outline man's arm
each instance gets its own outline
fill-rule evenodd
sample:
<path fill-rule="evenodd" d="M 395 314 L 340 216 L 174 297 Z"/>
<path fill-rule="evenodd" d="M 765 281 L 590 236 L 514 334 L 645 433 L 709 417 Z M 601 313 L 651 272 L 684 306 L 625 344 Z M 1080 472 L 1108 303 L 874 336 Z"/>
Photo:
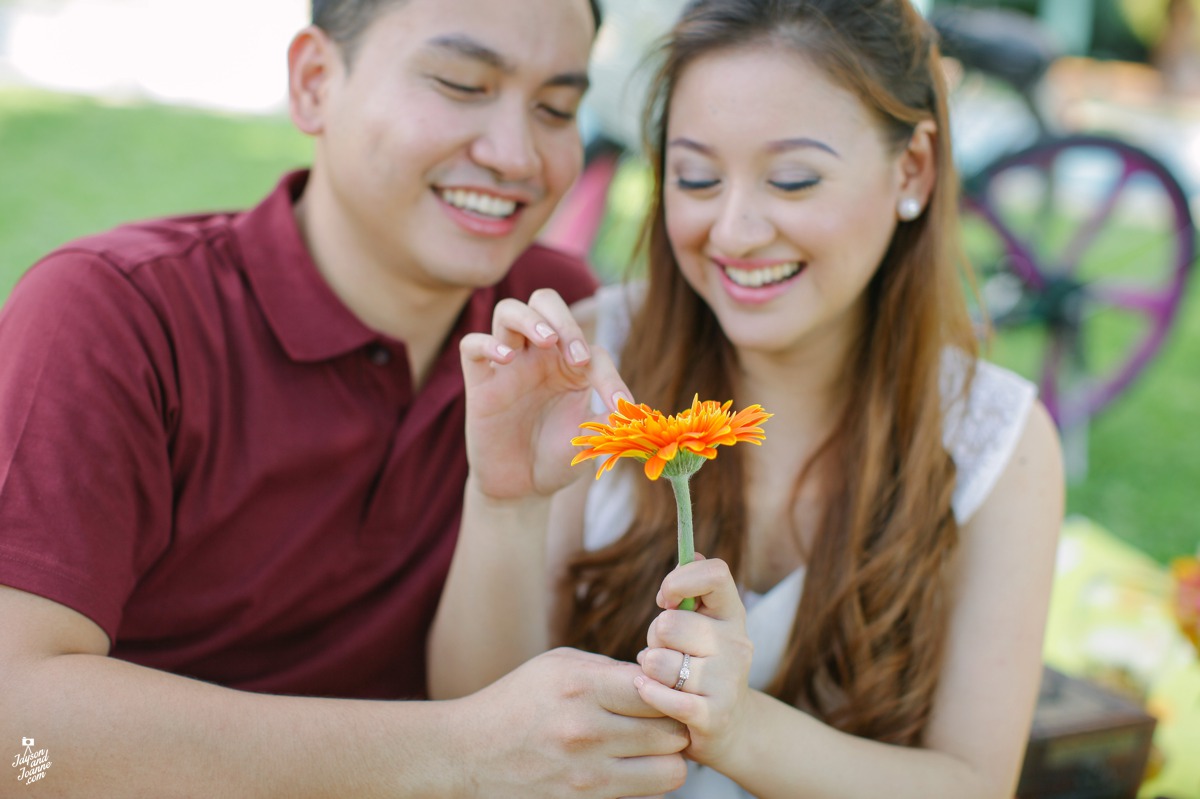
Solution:
<path fill-rule="evenodd" d="M 493 333 L 465 336 L 460 345 L 466 391 L 466 440 L 470 466 L 458 543 L 429 639 L 430 692 L 434 697 L 453 698 L 475 691 L 548 647 L 551 625 L 558 620 L 552 601 L 565 553 L 579 547 L 587 482 L 579 479 L 595 469 L 571 466 L 577 450 L 570 442 L 580 433 L 580 424 L 592 418 L 592 392 L 597 392 L 615 407 L 614 394 L 630 395 L 607 353 L 587 346 L 591 312 L 578 318 L 555 291 L 539 290 L 525 304 L 508 298 L 495 307 Z"/>
<path fill-rule="evenodd" d="M 621 716 L 626 704 L 642 705 L 633 688 L 633 669 L 579 653 L 555 652 L 537 659 L 486 691 L 451 702 L 392 702 L 271 696 L 233 690 L 108 658 L 108 638 L 92 621 L 70 609 L 32 594 L 0 586 L 0 628 L 6 632 L 0 654 L 0 739 L 14 747 L 25 737 L 32 737 L 52 755 L 43 779 L 57 797 L 293 797 L 622 796 L 660 794 L 682 781 L 684 765 L 675 753 L 687 743 L 678 724 L 661 719 L 654 723 Z M 661 752 L 664 756 L 621 759 L 638 752 Z M 15 796 L 15 777 L 0 796 Z"/>

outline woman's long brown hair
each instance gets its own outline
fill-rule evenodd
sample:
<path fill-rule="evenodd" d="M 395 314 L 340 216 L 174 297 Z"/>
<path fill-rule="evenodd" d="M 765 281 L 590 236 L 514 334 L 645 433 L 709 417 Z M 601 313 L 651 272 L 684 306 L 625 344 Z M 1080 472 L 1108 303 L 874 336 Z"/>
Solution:
<path fill-rule="evenodd" d="M 811 540 L 801 603 L 784 662 L 769 691 L 846 732 L 891 743 L 918 745 L 929 718 L 942 657 L 948 612 L 946 572 L 959 534 L 950 505 L 956 470 L 942 443 L 943 399 L 938 386 L 942 353 L 950 345 L 974 355 L 976 346 L 962 291 L 957 228 L 957 183 L 951 160 L 944 87 L 934 33 L 906 0 L 702 0 L 692 3 L 667 39 L 647 110 L 647 144 L 655 179 L 655 195 L 643 239 L 648 265 L 647 295 L 621 356 L 622 371 L 638 400 L 666 410 L 684 408 L 695 394 L 714 399 L 737 397 L 737 355 L 708 307 L 682 278 L 667 238 L 662 197 L 666 124 L 673 88 L 690 63 L 715 51 L 752 47 L 790 48 L 818 66 L 872 110 L 898 153 L 906 145 L 919 121 L 936 123 L 936 183 L 925 211 L 916 221 L 902 222 L 867 289 L 865 323 L 841 380 L 844 402 L 840 418 L 796 482 L 793 498 L 807 479 L 815 480 L 821 496 L 821 521 Z M 674 565 L 676 520 L 672 493 L 657 482 L 638 480 L 636 518 L 629 532 L 607 548 L 582 554 L 571 564 L 569 596 L 574 598 L 567 643 L 630 660 L 645 644 L 646 629 L 656 613 L 654 590 Z M 740 450 L 731 447 L 692 479 L 697 550 L 726 560 L 740 576 L 747 528 L 745 472 Z"/>

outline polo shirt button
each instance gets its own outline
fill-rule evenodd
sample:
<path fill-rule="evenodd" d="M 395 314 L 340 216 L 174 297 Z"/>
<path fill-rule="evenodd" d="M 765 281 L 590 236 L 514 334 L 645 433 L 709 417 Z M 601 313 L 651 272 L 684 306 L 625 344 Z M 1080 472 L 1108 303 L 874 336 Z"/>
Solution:
<path fill-rule="evenodd" d="M 384 366 L 390 363 L 393 354 L 383 345 L 373 345 L 369 351 L 369 357 L 372 363 L 378 366 Z"/>

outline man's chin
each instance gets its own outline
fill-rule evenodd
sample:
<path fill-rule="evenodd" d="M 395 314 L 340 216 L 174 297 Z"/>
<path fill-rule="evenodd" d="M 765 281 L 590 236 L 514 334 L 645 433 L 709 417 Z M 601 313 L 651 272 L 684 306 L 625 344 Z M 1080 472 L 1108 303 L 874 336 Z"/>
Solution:
<path fill-rule="evenodd" d="M 448 285 L 456 288 L 471 289 L 488 288 L 500 282 L 508 273 L 517 259 L 525 248 L 519 250 L 506 252 L 502 255 L 491 255 L 485 258 L 478 257 L 447 262 L 443 261 L 437 273 Z"/>

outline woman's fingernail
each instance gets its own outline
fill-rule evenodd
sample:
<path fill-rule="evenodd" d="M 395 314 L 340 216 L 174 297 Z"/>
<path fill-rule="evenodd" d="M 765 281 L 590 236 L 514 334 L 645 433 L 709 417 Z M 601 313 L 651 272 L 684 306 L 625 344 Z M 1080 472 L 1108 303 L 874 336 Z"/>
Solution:
<path fill-rule="evenodd" d="M 554 330 L 548 325 L 544 323 L 539 323 L 535 326 L 535 330 L 540 337 L 544 339 L 550 339 L 554 334 Z"/>
<path fill-rule="evenodd" d="M 619 406 L 619 400 L 623 400 L 632 404 L 631 398 L 624 392 L 618 391 L 612 395 L 612 406 L 615 408 Z"/>
<path fill-rule="evenodd" d="M 589 352 L 587 346 L 581 341 L 575 341 L 570 344 L 569 349 L 573 358 L 576 363 L 582 363 L 587 361 L 589 357 Z"/>
<path fill-rule="evenodd" d="M 646 682 L 646 677 L 639 675 L 634 678 L 634 682 L 635 686 L 639 689 L 643 687 Z"/>
<path fill-rule="evenodd" d="M 503 345 L 499 345 L 496 350 L 498 355 L 502 358 L 506 358 L 511 355 L 513 351 L 510 347 Z"/>

